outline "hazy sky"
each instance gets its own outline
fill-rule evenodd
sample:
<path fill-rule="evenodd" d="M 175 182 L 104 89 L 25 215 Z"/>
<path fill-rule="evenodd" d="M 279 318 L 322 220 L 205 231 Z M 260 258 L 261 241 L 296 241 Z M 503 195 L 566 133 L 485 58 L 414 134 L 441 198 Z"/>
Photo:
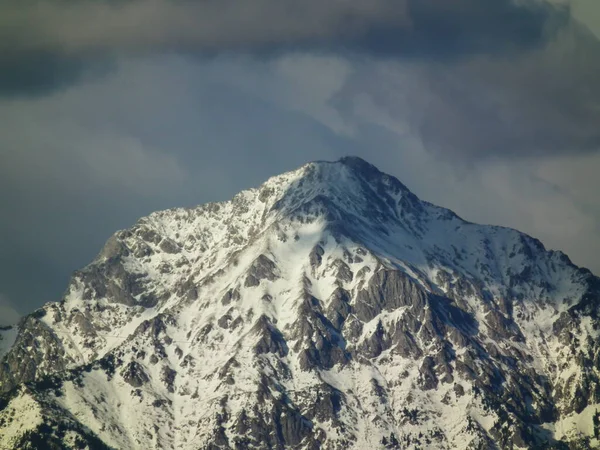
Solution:
<path fill-rule="evenodd" d="M 90 262 L 110 235 L 154 210 L 227 199 L 242 189 L 258 185 L 268 177 L 316 159 L 333 160 L 348 154 L 359 155 L 399 178 L 421 198 L 450 208 L 468 220 L 514 227 L 541 239 L 547 247 L 565 251 L 574 262 L 600 274 L 600 62 L 600 2 L 593 0 L 348 0 L 337 2 L 281 0 L 149 0 L 89 1 L 35 0 L 0 4 L 0 277 L 0 322 L 12 321 L 12 309 L 23 315 L 46 302 L 60 299 L 71 272 Z"/>

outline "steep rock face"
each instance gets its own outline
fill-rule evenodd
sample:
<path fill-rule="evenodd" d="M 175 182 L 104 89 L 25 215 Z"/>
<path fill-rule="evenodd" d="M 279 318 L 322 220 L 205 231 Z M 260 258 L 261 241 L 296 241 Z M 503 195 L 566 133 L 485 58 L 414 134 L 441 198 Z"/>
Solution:
<path fill-rule="evenodd" d="M 62 302 L 47 304 L 11 330 L 3 330 L 0 352 L 0 441 L 12 448 L 26 448 L 27 439 L 46 439 L 68 448 L 262 449 L 469 448 L 587 448 L 600 445 L 600 327 L 599 318 L 600 280 L 585 269 L 576 268 L 561 252 L 547 251 L 539 241 L 510 229 L 467 223 L 451 212 L 421 201 L 398 181 L 357 158 L 345 158 L 335 163 L 317 162 L 267 181 L 262 187 L 242 192 L 229 202 L 157 212 L 113 236 L 91 264 L 74 274 Z"/>

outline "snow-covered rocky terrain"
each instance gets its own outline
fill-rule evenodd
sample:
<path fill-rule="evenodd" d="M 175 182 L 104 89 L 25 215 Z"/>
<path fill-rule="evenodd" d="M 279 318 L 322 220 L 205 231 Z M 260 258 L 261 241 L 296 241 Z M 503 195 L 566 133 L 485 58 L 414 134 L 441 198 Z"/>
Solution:
<path fill-rule="evenodd" d="M 546 250 L 539 241 L 512 229 L 467 223 L 450 211 L 420 200 L 396 179 L 355 157 L 333 162 L 315 162 L 269 180 L 260 187 L 239 193 L 231 201 L 156 212 L 111 237 L 95 260 L 73 276 L 63 299 L 33 312 L 13 328 L 0 330 L 0 448 L 179 449 L 442 449 L 591 448 L 600 446 L 600 278 L 572 264 L 564 253 Z"/>

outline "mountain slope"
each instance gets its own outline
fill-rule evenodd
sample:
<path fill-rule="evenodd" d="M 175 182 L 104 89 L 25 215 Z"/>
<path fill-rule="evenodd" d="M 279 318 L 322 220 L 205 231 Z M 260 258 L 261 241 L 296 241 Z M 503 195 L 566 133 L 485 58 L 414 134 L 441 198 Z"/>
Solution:
<path fill-rule="evenodd" d="M 0 406 L 0 441 L 10 448 L 25 448 L 34 437 L 67 448 L 171 448 L 175 449 L 260 448 L 328 449 L 403 448 L 587 448 L 600 445 L 599 278 L 573 265 L 563 253 L 547 251 L 539 241 L 511 229 L 467 223 L 448 210 L 421 201 L 397 180 L 356 157 L 334 162 L 316 162 L 266 181 L 260 188 L 241 192 L 230 201 L 155 213 L 113 236 L 93 262 L 73 276 L 62 302 L 45 305 L 7 332 L 0 368 L 0 390 L 7 392 Z"/>

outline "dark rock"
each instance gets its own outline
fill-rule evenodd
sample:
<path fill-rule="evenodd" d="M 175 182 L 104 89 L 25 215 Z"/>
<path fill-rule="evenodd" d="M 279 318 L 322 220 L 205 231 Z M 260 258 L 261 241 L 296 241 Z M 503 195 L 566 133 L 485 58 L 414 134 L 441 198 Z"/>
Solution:
<path fill-rule="evenodd" d="M 356 342 L 361 335 L 364 326 L 362 322 L 352 315 L 350 315 L 344 323 L 342 331 L 346 339 L 350 342 Z"/>
<path fill-rule="evenodd" d="M 177 375 L 177 372 L 168 366 L 163 366 L 161 373 L 161 380 L 165 385 L 168 391 L 172 393 L 174 392 L 174 387 L 175 379 Z"/>
<path fill-rule="evenodd" d="M 121 375 L 125 381 L 133 387 L 137 388 L 142 386 L 149 381 L 149 377 L 145 371 L 144 367 L 136 361 L 132 361 L 125 366 L 125 368 L 121 371 Z"/>
<path fill-rule="evenodd" d="M 244 283 L 245 287 L 251 287 L 258 286 L 261 280 L 265 279 L 271 281 L 277 279 L 275 263 L 264 255 L 260 255 L 251 265 Z"/>
<path fill-rule="evenodd" d="M 404 357 L 409 358 L 416 359 L 421 357 L 423 353 L 422 351 L 416 342 L 412 334 L 408 331 L 397 330 L 392 337 L 393 352 L 401 355 Z"/>
<path fill-rule="evenodd" d="M 65 358 L 65 354 L 61 340 L 52 331 L 49 327 L 32 315 L 22 318 L 19 324 L 20 331 L 11 349 L 2 359 L 0 366 L 0 392 L 8 392 L 19 384 L 34 380 L 44 375 L 65 370 L 70 361 Z"/>
<path fill-rule="evenodd" d="M 385 331 L 381 322 L 379 320 L 376 330 L 372 334 L 365 338 L 357 350 L 360 353 L 369 358 L 374 358 L 380 355 L 384 351 L 391 347 L 391 340 L 389 336 Z"/>
<path fill-rule="evenodd" d="M 351 311 L 350 300 L 350 294 L 342 288 L 337 288 L 332 294 L 329 300 L 329 303 L 325 313 L 326 316 L 337 330 L 340 330 Z"/>
<path fill-rule="evenodd" d="M 333 264 L 333 266 L 337 280 L 341 282 L 350 283 L 353 279 L 353 273 L 349 266 L 342 260 L 336 259 Z"/>
<path fill-rule="evenodd" d="M 95 327 L 85 315 L 79 311 L 73 315 L 72 320 L 73 324 L 77 325 L 79 331 L 84 335 L 91 336 L 95 336 L 97 335 Z"/>
<path fill-rule="evenodd" d="M 324 253 L 324 249 L 321 245 L 317 244 L 311 251 L 309 256 L 309 260 L 311 267 L 313 271 L 319 267 L 321 265 L 322 261 L 322 257 Z"/>
<path fill-rule="evenodd" d="M 163 240 L 161 241 L 159 246 L 162 251 L 169 254 L 175 254 L 180 252 L 181 250 L 179 246 L 172 240 L 168 238 L 163 238 Z"/>
<path fill-rule="evenodd" d="M 160 242 L 162 238 L 161 237 L 156 231 L 148 228 L 142 227 L 141 227 L 137 229 L 136 234 L 143 240 L 147 242 L 152 243 L 156 245 Z"/>
<path fill-rule="evenodd" d="M 223 296 L 221 300 L 221 303 L 225 306 L 229 305 L 232 301 L 235 302 L 239 301 L 240 297 L 240 292 L 236 289 L 229 289 Z"/>
<path fill-rule="evenodd" d="M 371 277 L 366 288 L 358 292 L 354 309 L 356 315 L 362 322 L 368 322 L 384 310 L 391 311 L 403 306 L 410 306 L 421 309 L 424 308 L 427 301 L 427 294 L 405 274 L 399 271 L 387 270 L 380 270 Z"/>
<path fill-rule="evenodd" d="M 275 424 L 278 441 L 287 446 L 297 446 L 302 440 L 312 429 L 311 423 L 297 411 L 281 407 L 275 410 L 273 419 Z"/>
<path fill-rule="evenodd" d="M 235 357 L 231 357 L 219 371 L 218 374 L 219 379 L 225 379 L 225 378 L 233 376 L 233 370 L 237 368 L 241 367 L 239 363 Z"/>
<path fill-rule="evenodd" d="M 344 349 L 345 343 L 343 336 L 336 330 L 334 326 L 321 311 L 320 302 L 314 297 L 306 294 L 298 310 L 299 314 L 298 319 L 292 327 L 291 338 L 297 340 L 297 346 L 305 347 L 300 356 L 301 365 L 304 370 L 318 367 L 323 368 L 330 368 L 339 363 L 345 363 L 349 356 Z M 299 351 L 298 347 L 295 351 Z"/>
<path fill-rule="evenodd" d="M 132 252 L 133 250 L 133 255 L 137 258 L 142 258 L 150 256 L 155 253 L 154 252 L 150 246 L 144 242 L 141 241 L 136 243 L 133 247 Z"/>
<path fill-rule="evenodd" d="M 176 321 L 174 317 L 167 314 L 161 313 L 151 319 L 143 321 L 135 330 L 135 334 L 147 334 L 154 339 L 158 339 L 162 335 L 166 335 L 167 331 L 167 326 L 176 326 Z"/>
<path fill-rule="evenodd" d="M 218 319 L 217 323 L 221 328 L 226 329 L 228 328 L 233 319 L 230 313 L 231 311 L 230 309 L 230 311 Z"/>
<path fill-rule="evenodd" d="M 145 288 L 146 274 L 132 273 L 127 271 L 120 256 L 111 258 L 94 263 L 82 270 L 74 273 L 71 284 L 80 283 L 84 285 L 84 291 L 83 296 L 84 300 L 90 300 L 94 298 L 105 298 L 110 302 L 123 304 L 127 306 L 133 306 L 139 304 L 146 307 L 156 306 L 157 300 L 153 294 L 146 292 L 141 301 L 137 301 L 135 297 L 144 294 Z"/>
<path fill-rule="evenodd" d="M 456 383 L 454 386 L 454 391 L 457 397 L 462 397 L 465 393 L 464 387 L 460 384 Z"/>
<path fill-rule="evenodd" d="M 364 266 L 356 273 L 356 277 L 358 278 L 362 278 L 366 277 L 367 274 L 371 272 L 371 268 L 368 266 Z"/>
<path fill-rule="evenodd" d="M 283 335 L 271 322 L 269 318 L 265 315 L 262 315 L 253 327 L 251 331 L 254 334 L 258 335 L 260 337 L 259 341 L 255 344 L 254 349 L 255 354 L 274 353 L 282 357 L 286 356 L 288 351 L 287 344 Z"/>
<path fill-rule="evenodd" d="M 424 390 L 429 390 L 438 388 L 438 379 L 435 373 L 435 363 L 433 357 L 428 356 L 423 359 L 423 361 L 419 370 L 420 374 L 420 382 Z"/>
<path fill-rule="evenodd" d="M 327 384 L 321 384 L 316 390 L 314 394 L 316 397 L 312 403 L 310 410 L 306 412 L 306 417 L 312 421 L 321 423 L 324 422 L 331 422 L 336 423 L 343 404 L 344 398 L 343 393 Z"/>

